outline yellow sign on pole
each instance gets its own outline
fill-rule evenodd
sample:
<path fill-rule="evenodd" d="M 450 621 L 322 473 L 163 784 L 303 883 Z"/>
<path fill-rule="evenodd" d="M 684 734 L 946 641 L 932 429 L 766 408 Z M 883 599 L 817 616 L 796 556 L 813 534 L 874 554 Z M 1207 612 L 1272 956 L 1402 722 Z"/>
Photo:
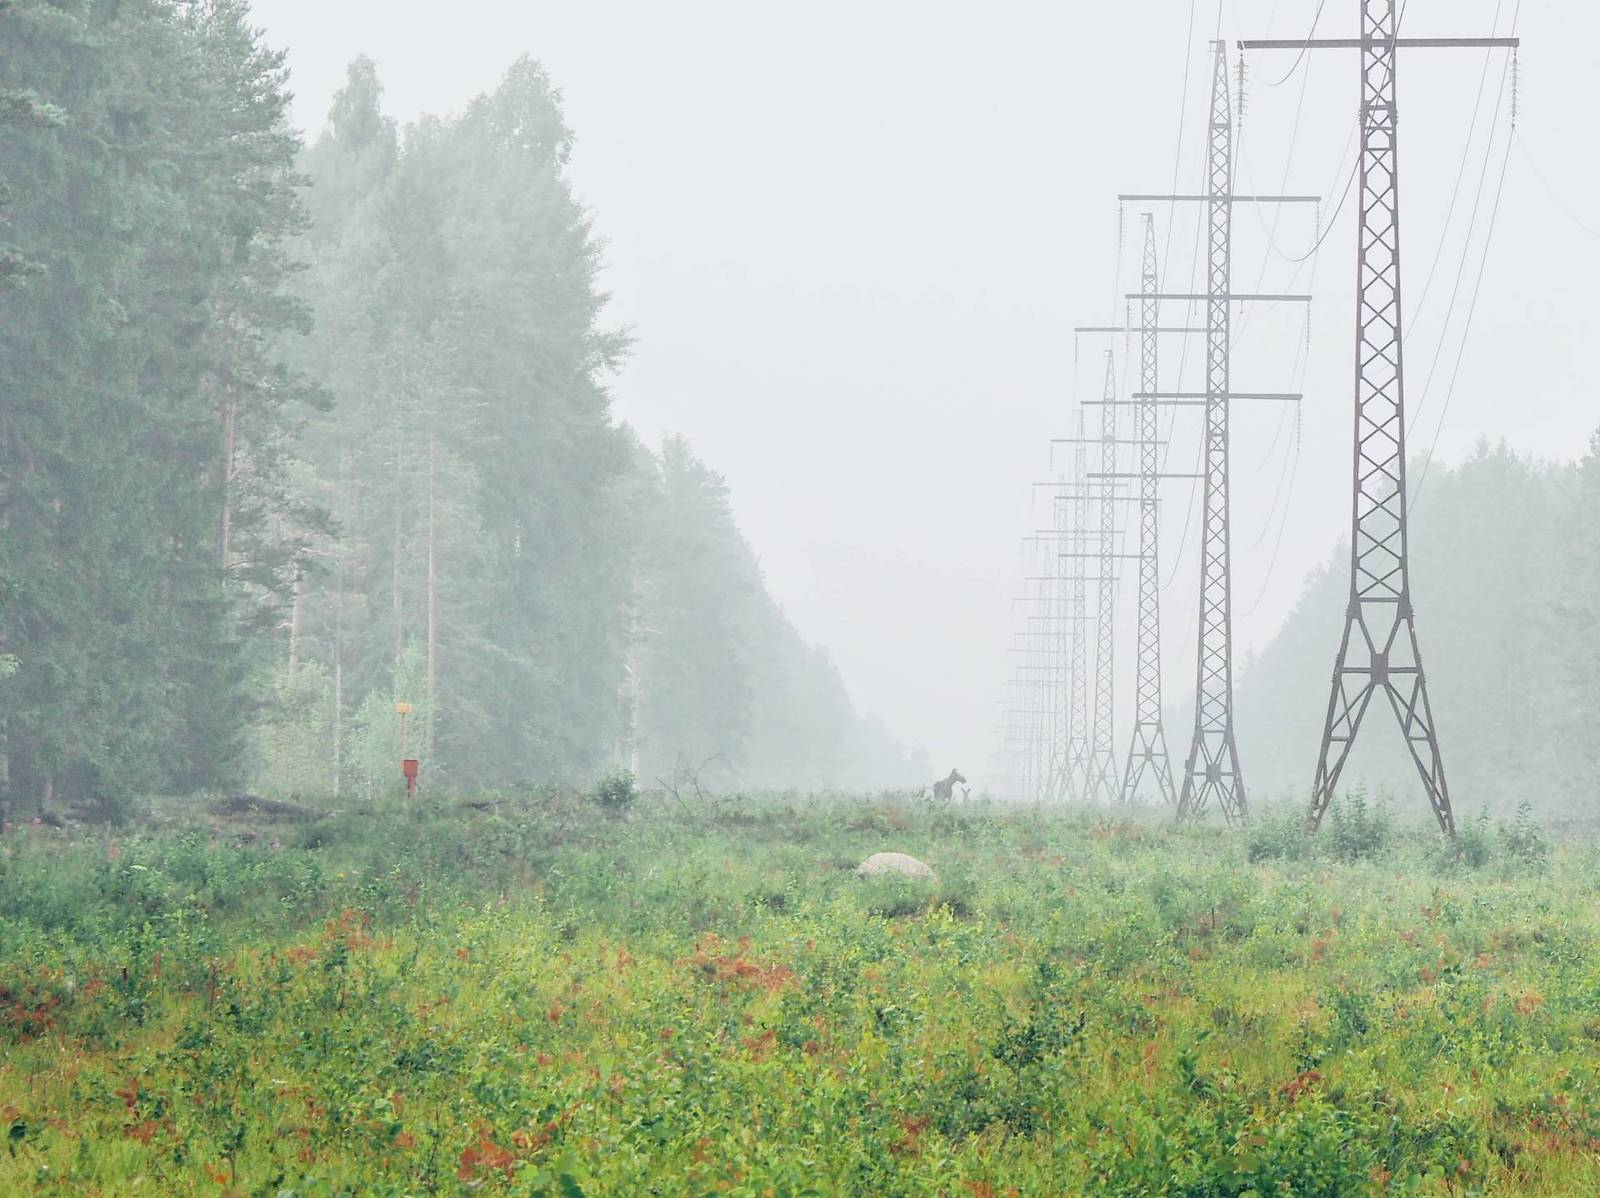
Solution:
<path fill-rule="evenodd" d="M 402 701 L 395 704 L 395 710 L 400 719 L 400 725 L 401 755 L 402 759 L 407 757 L 408 740 L 407 736 L 408 726 L 408 718 L 415 710 L 411 703 Z"/>

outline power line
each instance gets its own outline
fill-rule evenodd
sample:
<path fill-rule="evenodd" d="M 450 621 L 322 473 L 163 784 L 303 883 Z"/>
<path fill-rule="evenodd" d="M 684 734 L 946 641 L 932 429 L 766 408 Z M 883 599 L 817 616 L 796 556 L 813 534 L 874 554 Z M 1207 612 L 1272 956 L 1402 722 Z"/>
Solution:
<path fill-rule="evenodd" d="M 1275 213 L 1273 225 L 1270 229 L 1258 211 L 1256 215 L 1268 237 L 1269 253 L 1275 252 L 1287 261 L 1302 264 L 1312 260 L 1312 277 L 1315 278 L 1315 269 L 1314 258 L 1335 222 L 1347 198 L 1356 172 L 1353 164 L 1332 219 L 1305 255 L 1299 256 L 1284 254 L 1276 245 L 1275 231 L 1277 222 L 1281 217 L 1281 213 Z M 1178 575 L 1192 525 L 1199 491 L 1198 482 L 1192 482 L 1190 488 L 1190 492 L 1185 514 L 1185 522 L 1180 539 L 1177 552 L 1174 556 L 1172 571 L 1161 585 L 1163 593 L 1169 590 Z M 1289 171 L 1291 171 L 1295 145 L 1298 139 L 1309 76 L 1309 71 L 1302 87 L 1293 128 L 1289 153 L 1285 163 L 1280 190 L 1286 188 Z M 1350 135 L 1340 159 L 1340 166 L 1335 172 L 1336 180 L 1353 145 L 1357 126 L 1353 122 Z M 1240 322 L 1240 328 L 1234 339 L 1235 347 L 1251 326 L 1251 312 L 1247 311 Z M 1326 0 L 1319 0 L 1319 4 L 1307 38 L 1314 36 L 1321 19 Z M 1257 291 L 1261 289 L 1261 282 L 1265 277 L 1267 261 L 1264 257 L 1258 277 Z M 1172 442 L 1171 429 L 1176 419 L 1175 413 L 1169 420 L 1167 441 L 1169 456 Z M 1248 177 L 1248 167 L 1244 167 L 1245 155 L 1242 145 L 1238 156 L 1242 167 Z M 1202 456 L 1197 449 L 1195 467 L 1197 470 Z M 1198 230 L 1194 263 L 1198 262 Z M 1259 192 L 1252 178 L 1250 182 L 1252 192 Z M 1299 274 L 1297 270 L 1289 285 L 1292 287 Z M 1298 68 L 1299 58 L 1295 65 L 1290 71 L 1291 75 Z M 1182 361 L 1180 357 L 1180 372 L 1182 367 Z M 1269 17 L 1269 29 L 1272 22 Z M 1302 51 L 1301 59 L 1306 52 Z M 1187 344 L 1183 349 L 1187 352 Z M 1244 140 L 1241 134 L 1240 141 Z"/>
<path fill-rule="evenodd" d="M 1259 608 L 1265 597 L 1275 571 L 1289 520 L 1289 514 L 1297 478 L 1300 453 L 1300 442 L 1298 436 L 1294 442 L 1292 461 L 1288 484 L 1288 493 L 1285 499 L 1282 519 L 1278 527 L 1278 532 L 1265 574 L 1258 592 L 1250 606 L 1241 614 L 1241 618 L 1248 618 Z"/>
<path fill-rule="evenodd" d="M 1277 246 L 1276 227 L 1282 213 L 1275 213 L 1273 225 L 1269 226 L 1258 211 L 1257 218 L 1268 238 L 1269 253 L 1276 253 L 1284 260 L 1300 266 L 1310 263 L 1311 279 L 1315 279 L 1317 254 L 1334 227 L 1347 201 L 1357 173 L 1357 164 L 1352 162 L 1333 213 L 1309 249 L 1302 255 L 1289 255 Z M 1198 483 L 1191 483 L 1189 496 L 1185 511 L 1185 522 L 1170 572 L 1160 586 L 1163 593 L 1170 589 L 1179 575 L 1193 522 L 1199 491 Z M 1297 106 L 1288 155 L 1285 161 L 1280 190 L 1286 187 L 1303 118 L 1304 105 L 1309 82 L 1309 70 L 1303 82 Z M 1345 172 L 1345 165 L 1354 146 L 1358 123 L 1353 121 L 1347 140 L 1334 173 L 1335 180 Z M 1245 311 L 1234 341 L 1236 346 L 1252 326 L 1253 311 Z M 1307 36 L 1308 40 L 1314 36 L 1322 18 L 1326 0 L 1320 0 Z M 1249 172 L 1246 156 L 1242 146 L 1239 155 L 1241 168 L 1249 180 L 1251 192 L 1260 192 Z M 1285 82 L 1298 68 L 1306 53 L 1302 51 L 1294 66 L 1275 86 Z M 1268 260 L 1264 257 L 1258 277 L 1258 291 L 1265 276 Z M 1176 418 L 1175 414 L 1170 418 L 1167 438 L 1169 456 L 1172 444 L 1171 427 Z M 1297 268 L 1288 285 L 1293 287 L 1301 274 Z M 1201 455 L 1197 448 L 1194 468 L 1199 466 Z M 1293 469 L 1298 470 L 1298 452 L 1297 448 Z M 1263 536 L 1271 526 L 1270 520 L 1263 530 Z M 1309 366 L 1309 350 L 1306 356 L 1306 370 Z M 1196 242 L 1196 262 L 1198 258 L 1198 236 Z M 1283 530 L 1280 526 L 1280 543 Z M 1288 521 L 1285 513 L 1284 527 Z M 1297 385 L 1290 390 L 1301 389 Z"/>
<path fill-rule="evenodd" d="M 1462 190 L 1462 183 L 1471 154 L 1472 143 L 1475 138 L 1492 56 L 1486 52 L 1460 163 L 1440 236 L 1440 241 L 1414 313 L 1419 313 L 1424 309 L 1448 241 L 1448 237 Z M 1478 183 L 1477 194 L 1480 198 L 1487 175 L 1494 134 L 1498 124 L 1498 114 L 1489 127 L 1489 144 L 1485 147 L 1484 170 Z M 1473 222 L 1469 222 L 1466 240 L 1463 246 L 1462 269 L 1458 269 L 1456 285 L 1458 289 L 1470 248 L 1471 232 L 1479 209 L 1474 201 Z M 1498 0 L 1491 30 L 1498 28 L 1503 0 Z M 1413 412 L 1413 426 L 1427 395 L 1428 386 L 1426 382 L 1417 410 Z M 1449 314 L 1456 298 L 1453 293 L 1451 308 L 1447 309 L 1446 329 L 1441 332 L 1440 349 L 1447 333 Z M 1437 366 L 1438 356 L 1437 351 L 1433 366 Z M 1503 99 L 1504 77 L 1500 93 Z M 1434 368 L 1430 367 L 1429 382 Z"/>
<path fill-rule="evenodd" d="M 1592 238 L 1600 239 L 1600 231 L 1584 222 L 1565 202 L 1540 168 L 1520 133 L 1514 132 L 1512 136 L 1534 176 L 1545 190 L 1561 214 L 1580 230 Z"/>
<path fill-rule="evenodd" d="M 1275 88 L 1284 84 L 1297 72 L 1307 57 L 1309 46 L 1302 49 L 1289 69 L 1279 80 L 1265 85 L 1270 88 Z M 1307 36 L 1308 41 L 1314 37 L 1321 20 L 1326 0 L 1319 0 L 1318 7 L 1314 16 L 1310 31 Z M 1270 33 L 1271 21 L 1269 17 L 1268 28 Z"/>
<path fill-rule="evenodd" d="M 1301 128 L 1311 72 L 1308 68 L 1303 77 L 1291 131 L 1289 144 L 1278 191 L 1286 191 Z M 1278 253 L 1276 236 L 1283 214 L 1281 208 L 1273 212 L 1273 220 L 1269 229 L 1263 215 L 1259 211 L 1255 214 L 1267 235 L 1268 254 L 1263 256 L 1262 268 L 1258 277 L 1257 290 L 1261 290 L 1259 281 L 1265 277 L 1269 254 Z M 1316 28 L 1322 14 L 1322 0 L 1315 15 L 1308 39 L 1314 37 Z M 1249 171 L 1245 166 L 1247 146 L 1242 145 L 1239 156 L 1242 169 Z M 1244 99 L 1241 95 L 1241 109 L 1244 105 Z M 1243 59 L 1241 54 L 1241 75 Z M 1270 17 L 1268 24 L 1270 30 L 1271 22 Z"/>
<path fill-rule="evenodd" d="M 1470 333 L 1470 329 L 1481 292 L 1494 230 L 1501 204 L 1510 156 L 1510 144 L 1508 140 L 1495 197 L 1490 216 L 1489 228 L 1471 302 L 1468 311 L 1449 387 L 1446 394 L 1443 410 L 1411 500 L 1414 511 L 1433 460 L 1455 390 Z"/>
<path fill-rule="evenodd" d="M 1417 404 L 1411 413 L 1407 432 L 1417 429 L 1422 411 L 1426 406 L 1449 333 L 1449 324 L 1460 295 L 1462 282 L 1471 253 L 1472 236 L 1477 224 L 1492 159 L 1494 137 L 1504 105 L 1504 97 L 1510 62 L 1509 57 L 1503 70 L 1495 115 L 1490 125 L 1485 149 L 1483 169 L 1475 193 L 1473 207 L 1463 243 L 1462 256 L 1441 330 L 1440 338 Z M 1508 166 L 1511 145 L 1508 138 L 1501 166 L 1501 173 L 1495 201 L 1496 213 Z M 1462 353 L 1471 323 L 1471 312 L 1476 306 L 1478 296 L 1476 284 L 1466 324 L 1462 334 Z M 1493 228 L 1492 220 L 1485 240 L 1483 261 L 1486 265 Z M 1458 353 L 1456 374 L 1452 378 L 1446 400 L 1446 412 L 1459 371 L 1460 356 Z M 1520 9 L 1519 0 L 1511 22 L 1514 34 Z M 1435 447 L 1442 428 L 1442 417 L 1434 439 Z M 1481 264 L 1478 277 L 1481 284 L 1483 269 Z"/>
<path fill-rule="evenodd" d="M 1280 472 L 1279 484 L 1275 491 L 1268 519 L 1264 522 L 1261 534 L 1250 547 L 1251 552 L 1257 549 L 1273 526 L 1274 518 L 1279 516 L 1273 549 L 1256 596 L 1240 615 L 1242 619 L 1250 617 L 1261 605 L 1274 576 L 1291 513 L 1301 456 L 1302 440 L 1302 408 L 1297 406 L 1294 414 L 1295 422 L 1294 434 L 1286 461 L 1287 487 L 1284 487 L 1284 473 Z M 1302 391 L 1310 368 L 1311 346 L 1309 334 L 1310 308 L 1306 311 L 1307 337 L 1301 351 L 1297 355 L 1298 372 L 1291 387 L 1291 391 Z M 1315 261 L 1308 290 L 1315 291 Z"/>

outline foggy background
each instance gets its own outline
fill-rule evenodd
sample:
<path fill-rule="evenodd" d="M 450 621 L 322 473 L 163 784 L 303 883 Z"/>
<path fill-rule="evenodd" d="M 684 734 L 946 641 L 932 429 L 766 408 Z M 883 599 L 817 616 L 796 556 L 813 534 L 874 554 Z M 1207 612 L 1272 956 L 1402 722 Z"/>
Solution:
<path fill-rule="evenodd" d="M 1073 325 L 1118 322 L 1137 277 L 1141 207 L 1129 206 L 1120 243 L 1116 192 L 1199 191 L 1216 6 L 1173 0 L 1121 5 L 945 4 L 536 3 L 458 0 L 443 20 L 437 6 L 372 0 L 256 0 L 256 18 L 290 54 L 298 124 L 314 134 L 354 55 L 376 58 L 394 117 L 453 111 L 493 84 L 520 53 L 537 56 L 563 91 L 577 142 L 570 174 L 608 243 L 610 319 L 638 336 L 629 362 L 613 384 L 617 412 L 650 442 L 681 432 L 731 483 L 734 507 L 777 595 L 805 636 L 830 648 L 857 702 L 982 785 L 1005 679 L 1025 531 L 1045 523 L 1028 485 L 1049 475 L 1048 438 L 1068 434 L 1074 381 L 1090 399 L 1101 389 L 1103 341 L 1074 346 Z M 1476 287 L 1510 122 L 1503 54 L 1412 50 L 1400 63 L 1411 456 L 1455 462 L 1486 436 L 1548 459 L 1580 456 L 1598 420 L 1579 354 L 1596 322 L 1597 170 L 1589 149 L 1600 18 L 1588 4 L 1417 0 L 1405 6 L 1405 35 L 1522 35 L 1520 123 L 1480 290 Z M 1268 249 L 1272 213 L 1236 212 L 1235 290 L 1315 290 L 1309 356 L 1300 312 L 1252 310 L 1236 326 L 1235 389 L 1306 391 L 1301 428 L 1275 405 L 1235 405 L 1235 617 L 1239 659 L 1268 643 L 1299 595 L 1306 570 L 1327 559 L 1348 527 L 1354 205 L 1348 200 L 1315 260 L 1299 271 Z M 1354 159 L 1357 55 L 1334 53 L 1252 55 L 1238 161 L 1238 190 L 1322 193 L 1327 224 Z M 1164 607 L 1169 705 L 1192 689 L 1196 568 L 1191 487 L 1168 484 Z M 1248 0 L 1221 8 L 1232 76 L 1236 37 L 1305 37 L 1321 8 L 1320 36 L 1355 34 L 1352 0 Z M 1198 290 L 1192 205 L 1172 226 L 1166 288 Z M 1282 252 L 1303 255 L 1316 237 L 1313 214 L 1288 210 L 1274 229 Z M 1163 386 L 1198 389 L 1200 356 L 1167 344 Z M 1192 470 L 1197 416 L 1179 416 L 1171 469 Z M 1131 654 L 1121 649 L 1118 685 L 1131 692 Z M 1174 755 L 1182 760 L 1188 728 L 1169 725 Z M 1156 209 L 1165 248 L 1170 213 Z"/>

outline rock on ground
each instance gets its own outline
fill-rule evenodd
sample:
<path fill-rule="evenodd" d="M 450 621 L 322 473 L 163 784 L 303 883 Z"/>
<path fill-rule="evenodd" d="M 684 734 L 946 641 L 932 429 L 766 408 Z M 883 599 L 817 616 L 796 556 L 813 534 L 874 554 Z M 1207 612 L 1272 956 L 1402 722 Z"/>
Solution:
<path fill-rule="evenodd" d="M 858 867 L 857 874 L 862 877 L 898 875 L 924 880 L 934 880 L 935 874 L 930 866 L 918 859 L 902 853 L 884 852 L 872 855 Z"/>

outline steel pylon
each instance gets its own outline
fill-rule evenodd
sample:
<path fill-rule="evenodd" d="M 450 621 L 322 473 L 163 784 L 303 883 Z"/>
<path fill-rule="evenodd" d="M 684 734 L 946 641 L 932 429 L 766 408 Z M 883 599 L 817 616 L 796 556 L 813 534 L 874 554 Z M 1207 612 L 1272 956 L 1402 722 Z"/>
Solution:
<path fill-rule="evenodd" d="M 1115 468 L 1117 386 L 1113 351 L 1107 350 L 1100 444 L 1099 545 L 1099 579 L 1096 632 L 1096 661 L 1092 735 L 1087 772 L 1085 798 L 1091 802 L 1112 802 L 1119 796 L 1120 784 L 1115 760 L 1114 737 L 1115 694 L 1114 690 L 1115 652 L 1116 517 Z"/>
<path fill-rule="evenodd" d="M 1441 829 L 1454 836 L 1455 826 L 1415 626 L 1409 576 L 1396 97 L 1397 21 L 1394 0 L 1361 0 L 1362 151 L 1358 281 L 1357 366 L 1350 597 L 1332 682 L 1309 819 L 1314 828 L 1321 822 L 1372 700 L 1381 694 L 1397 718 Z"/>
<path fill-rule="evenodd" d="M 1068 591 L 1067 617 L 1070 637 L 1070 659 L 1068 663 L 1066 708 L 1068 717 L 1064 795 L 1083 800 L 1092 799 L 1091 776 L 1091 748 L 1088 695 L 1087 634 L 1087 579 L 1084 553 L 1074 551 L 1067 559 Z M 1074 451 L 1073 483 L 1069 505 L 1071 530 L 1080 537 L 1088 530 L 1089 508 L 1084 418 L 1080 409 Z"/>
<path fill-rule="evenodd" d="M 1153 215 L 1146 214 L 1140 314 L 1141 396 L 1137 410 L 1140 463 L 1140 535 L 1135 720 L 1122 786 L 1123 801 L 1137 801 L 1146 783 L 1169 805 L 1177 802 L 1163 720 L 1161 670 L 1159 534 L 1159 485 L 1160 464 L 1156 393 L 1159 389 L 1159 268 Z"/>
<path fill-rule="evenodd" d="M 1214 802 L 1229 822 L 1241 821 L 1247 814 L 1246 794 L 1237 751 L 1233 709 L 1229 471 L 1230 293 L 1232 212 L 1232 118 L 1225 44 L 1214 42 L 1214 74 L 1210 118 L 1207 193 L 1209 259 L 1207 309 L 1207 373 L 1204 456 L 1204 514 L 1195 726 L 1179 803 L 1180 819 L 1199 817 Z"/>
<path fill-rule="evenodd" d="M 1070 610 L 1070 585 L 1060 544 L 1056 543 L 1049 546 L 1047 574 L 1052 619 L 1047 708 L 1050 725 L 1050 750 L 1049 773 L 1041 798 L 1051 800 L 1064 799 L 1068 764 L 1070 705 L 1069 673 L 1071 628 L 1068 618 Z M 1052 496 L 1052 527 L 1064 539 L 1068 530 L 1067 495 L 1058 493 Z"/>

